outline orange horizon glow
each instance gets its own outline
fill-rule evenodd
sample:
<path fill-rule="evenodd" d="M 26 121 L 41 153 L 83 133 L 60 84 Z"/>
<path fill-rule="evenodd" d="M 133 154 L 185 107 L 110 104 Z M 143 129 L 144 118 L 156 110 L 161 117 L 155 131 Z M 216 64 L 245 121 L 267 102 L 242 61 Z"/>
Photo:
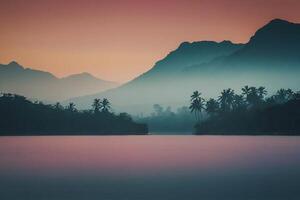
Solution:
<path fill-rule="evenodd" d="M 59 77 L 65 76 L 76 73 L 88 72 L 100 78 L 120 82 L 125 82 L 150 69 L 154 63 L 165 56 L 171 51 L 175 49 L 184 41 L 212 40 L 217 41 L 230 40 L 236 43 L 246 43 L 255 31 L 273 18 L 280 18 L 295 22 L 300 22 L 300 0 L 253 0 L 249 1 L 235 0 L 192 0 L 188 1 L 172 0 L 157 1 L 137 0 L 112 1 L 100 0 L 91 0 L 85 1 L 81 0 L 46 0 L 42 1 L 34 0 L 0 0 L 1 5 L 0 20 L 0 63 L 7 63 L 14 60 L 27 67 L 50 72 Z"/>

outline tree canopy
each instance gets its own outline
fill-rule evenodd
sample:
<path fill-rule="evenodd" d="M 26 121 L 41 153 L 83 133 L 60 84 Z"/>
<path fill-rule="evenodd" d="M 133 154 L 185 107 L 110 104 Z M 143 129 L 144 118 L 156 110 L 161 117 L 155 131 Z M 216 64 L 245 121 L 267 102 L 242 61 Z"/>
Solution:
<path fill-rule="evenodd" d="M 119 114 L 115 114 L 110 111 L 111 107 L 110 102 L 106 99 L 101 100 L 96 98 L 92 104 L 92 110 L 77 111 L 75 103 L 69 103 L 65 108 L 59 103 L 52 105 L 47 105 L 40 102 L 31 102 L 23 96 L 11 94 L 1 94 L 0 99 L 0 113 L 1 111 L 0 120 L 0 135 L 30 135 L 35 134 L 39 135 L 82 134 L 97 134 L 101 135 L 120 134 L 146 134 L 148 130 L 145 124 L 134 122 L 128 114 L 123 113 Z"/>

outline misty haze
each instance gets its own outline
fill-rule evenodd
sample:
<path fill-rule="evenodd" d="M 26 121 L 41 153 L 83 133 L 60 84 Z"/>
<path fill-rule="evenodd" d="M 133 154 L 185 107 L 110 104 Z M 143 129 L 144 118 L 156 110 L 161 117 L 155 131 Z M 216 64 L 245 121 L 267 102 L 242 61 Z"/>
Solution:
<path fill-rule="evenodd" d="M 206 0 L 188 1 L 106 0 L 72 1 L 0 0 L 0 178 L 0 200 L 9 200 L 162 200 L 296 200 L 300 199 L 300 25 L 300 1 L 292 0 Z"/>

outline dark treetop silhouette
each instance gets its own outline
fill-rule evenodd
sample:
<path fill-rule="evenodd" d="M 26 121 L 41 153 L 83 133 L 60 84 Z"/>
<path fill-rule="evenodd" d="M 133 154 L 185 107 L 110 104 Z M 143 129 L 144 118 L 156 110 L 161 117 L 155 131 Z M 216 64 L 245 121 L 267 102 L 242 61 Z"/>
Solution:
<path fill-rule="evenodd" d="M 116 134 L 120 135 L 125 134 L 146 134 L 148 130 L 146 125 L 144 124 L 135 123 L 128 114 L 124 113 L 117 115 L 110 111 L 110 102 L 106 99 L 101 100 L 96 98 L 92 104 L 93 110 L 78 111 L 75 107 L 75 103 L 71 103 L 65 108 L 58 103 L 54 105 L 46 105 L 41 102 L 32 102 L 28 100 L 23 96 L 8 94 L 1 94 L 0 99 L 0 135 L 51 135 L 78 134 L 82 135 L 87 134 L 94 134 L 105 135 Z"/>
<path fill-rule="evenodd" d="M 246 86 L 242 88 L 242 94 L 235 94 L 233 90 L 229 88 L 222 91 L 218 99 L 219 100 L 209 99 L 206 103 L 205 112 L 206 110 L 206 117 L 199 120 L 198 116 L 195 117 L 198 121 L 195 127 L 197 134 L 269 134 L 273 135 L 280 134 L 293 135 L 300 134 L 300 92 L 295 93 L 290 89 L 279 89 L 275 95 L 265 98 L 267 92 L 265 87 L 252 87 Z M 195 108 L 203 108 L 203 101 L 197 101 L 195 104 L 195 98 L 192 97 L 190 108 L 191 112 L 195 112 Z M 201 98 L 200 94 L 197 90 L 192 96 L 193 97 L 198 93 L 197 98 Z M 196 110 L 201 113 L 202 109 Z"/>

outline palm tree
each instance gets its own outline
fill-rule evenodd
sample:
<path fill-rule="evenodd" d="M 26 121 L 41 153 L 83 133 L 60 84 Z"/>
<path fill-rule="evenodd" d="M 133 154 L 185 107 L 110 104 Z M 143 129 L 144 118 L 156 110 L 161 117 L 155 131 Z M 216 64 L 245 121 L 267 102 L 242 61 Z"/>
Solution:
<path fill-rule="evenodd" d="M 200 120 L 200 116 L 202 113 L 202 109 L 204 109 L 204 99 L 199 97 L 200 98 L 197 98 L 192 101 L 191 102 L 191 106 L 190 104 L 189 108 L 192 114 L 193 112 L 195 115 L 196 120 L 198 121 Z"/>
<path fill-rule="evenodd" d="M 245 103 L 243 95 L 234 95 L 233 100 L 233 110 L 239 110 L 245 108 Z"/>
<path fill-rule="evenodd" d="M 242 90 L 242 95 L 245 96 L 246 100 L 249 95 L 251 90 L 249 86 L 247 85 L 243 87 Z"/>
<path fill-rule="evenodd" d="M 63 108 L 63 106 L 58 102 L 54 105 L 54 109 L 57 110 L 62 110 Z"/>
<path fill-rule="evenodd" d="M 249 90 L 248 91 L 247 95 L 246 93 L 243 94 L 246 94 L 245 97 L 248 104 L 248 106 L 253 107 L 255 107 L 261 104 L 262 101 L 266 92 L 264 87 L 260 87 L 260 89 L 258 89 L 255 87 L 251 87 L 247 89 Z"/>
<path fill-rule="evenodd" d="M 191 96 L 191 101 L 193 101 L 197 99 L 198 101 L 201 97 L 201 93 L 197 91 L 194 91 L 192 95 Z"/>
<path fill-rule="evenodd" d="M 275 97 L 277 103 L 284 103 L 292 99 L 294 95 L 294 92 L 290 89 L 279 89 L 276 94 Z"/>
<path fill-rule="evenodd" d="M 293 96 L 293 99 L 298 100 L 300 100 L 300 91 L 296 92 L 295 92 Z"/>
<path fill-rule="evenodd" d="M 219 96 L 218 101 L 219 99 L 221 109 L 223 112 L 227 112 L 231 110 L 233 105 L 231 104 L 233 104 L 234 96 L 234 90 L 233 90 L 229 88 L 227 89 L 226 89 L 221 92 L 221 96 Z"/>
<path fill-rule="evenodd" d="M 109 101 L 107 100 L 109 99 L 104 98 L 101 102 L 101 108 L 102 112 L 106 112 L 104 113 L 110 112 L 108 111 L 112 108 L 111 107 L 110 105 L 111 105 Z"/>
<path fill-rule="evenodd" d="M 189 108 L 192 114 L 193 112 L 195 115 L 196 120 L 198 121 L 197 109 L 198 107 L 198 100 L 194 99 L 196 100 L 191 101 L 191 103 L 189 107 Z"/>
<path fill-rule="evenodd" d="M 260 96 L 261 100 L 263 100 L 265 96 L 266 94 L 267 96 L 267 91 L 265 87 L 260 86 L 260 87 L 257 88 L 258 94 Z"/>
<path fill-rule="evenodd" d="M 214 115 L 216 112 L 217 114 L 217 112 L 219 108 L 219 104 L 216 100 L 211 98 L 212 99 L 209 99 L 206 103 L 206 112 L 211 115 Z"/>
<path fill-rule="evenodd" d="M 92 106 L 94 109 L 94 113 L 99 113 L 99 112 L 101 108 L 101 100 L 97 98 L 95 99 L 94 100 L 94 101 L 92 105 Z"/>
<path fill-rule="evenodd" d="M 204 107 L 205 102 L 204 98 L 199 98 L 198 105 L 198 109 L 199 119 L 200 121 L 200 116 L 202 119 L 202 110 L 205 109 L 205 105 Z"/>
<path fill-rule="evenodd" d="M 189 107 L 190 111 L 195 114 L 195 117 L 197 121 L 200 120 L 200 116 L 202 113 L 203 108 L 204 110 L 204 100 L 201 96 L 201 93 L 198 91 L 194 91 L 192 95 L 191 96 L 191 105 Z"/>
<path fill-rule="evenodd" d="M 262 99 L 266 93 L 266 91 L 264 87 L 259 87 L 258 89 L 255 87 L 250 87 L 246 85 L 242 89 L 242 94 L 245 98 L 249 106 L 252 106 L 258 104 L 260 98 L 261 99 Z"/>
<path fill-rule="evenodd" d="M 72 102 L 71 101 L 67 107 L 67 110 L 73 112 L 75 112 L 76 111 L 75 104 Z"/>
<path fill-rule="evenodd" d="M 202 112 L 203 107 L 204 109 L 204 100 L 201 96 L 201 93 L 198 91 L 194 91 L 192 95 L 191 96 L 191 103 L 189 107 L 190 111 L 195 114 L 195 117 L 197 121 L 200 119 L 200 115 Z"/>

